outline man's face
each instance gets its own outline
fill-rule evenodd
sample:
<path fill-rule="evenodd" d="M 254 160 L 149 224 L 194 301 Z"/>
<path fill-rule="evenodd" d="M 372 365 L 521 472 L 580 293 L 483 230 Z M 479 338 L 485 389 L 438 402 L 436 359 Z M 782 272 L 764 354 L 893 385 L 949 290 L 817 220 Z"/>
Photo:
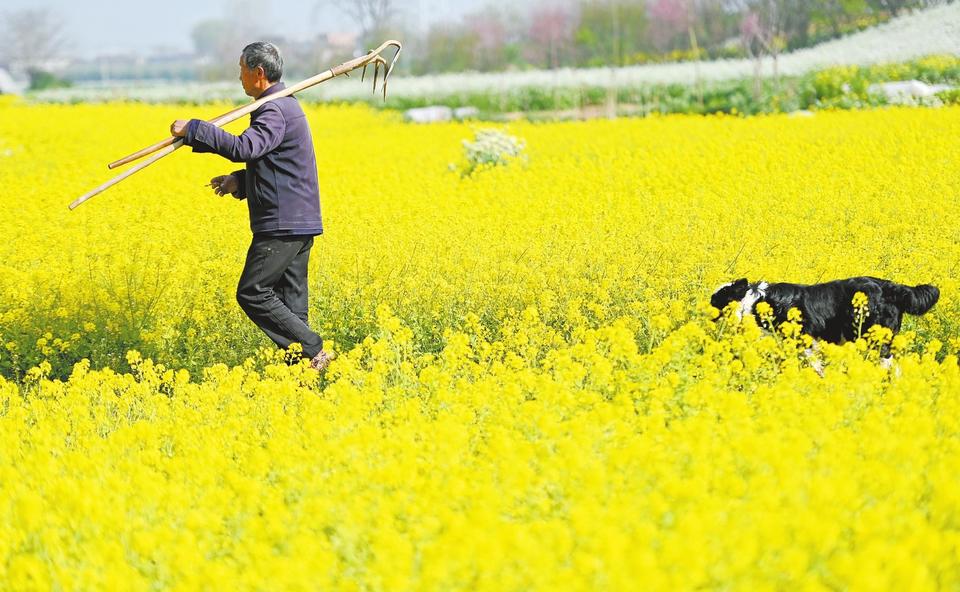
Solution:
<path fill-rule="evenodd" d="M 243 87 L 245 94 L 254 98 L 258 92 L 257 84 L 261 76 L 263 76 L 261 67 L 252 69 L 248 68 L 242 56 L 239 61 L 240 73 L 239 78 Z"/>

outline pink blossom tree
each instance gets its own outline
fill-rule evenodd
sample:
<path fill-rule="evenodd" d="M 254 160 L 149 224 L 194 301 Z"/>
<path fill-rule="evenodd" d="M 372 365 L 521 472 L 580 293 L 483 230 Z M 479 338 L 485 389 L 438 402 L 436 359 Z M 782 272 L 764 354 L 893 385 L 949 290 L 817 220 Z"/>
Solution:
<path fill-rule="evenodd" d="M 549 68 L 557 68 L 572 46 L 575 27 L 575 20 L 569 10 L 562 6 L 547 4 L 541 4 L 531 12 L 531 24 L 529 32 L 529 39 L 534 43 L 533 53 L 535 59 Z"/>

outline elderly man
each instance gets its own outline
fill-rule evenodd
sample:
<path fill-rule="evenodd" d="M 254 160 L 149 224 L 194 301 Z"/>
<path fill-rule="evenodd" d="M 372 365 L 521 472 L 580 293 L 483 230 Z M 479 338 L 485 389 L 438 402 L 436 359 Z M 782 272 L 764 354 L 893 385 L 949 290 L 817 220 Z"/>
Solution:
<path fill-rule="evenodd" d="M 180 137 L 196 152 L 214 152 L 233 162 L 246 162 L 246 169 L 213 178 L 210 183 L 217 195 L 231 194 L 238 199 L 246 199 L 253 235 L 237 290 L 237 301 L 247 316 L 282 349 L 299 342 L 314 369 L 323 372 L 333 357 L 323 350 L 323 340 L 308 326 L 308 263 L 314 236 L 322 234 L 317 168 L 311 133 L 304 113 L 295 97 L 289 96 L 266 102 L 251 114 L 250 126 L 239 137 L 201 120 L 177 120 L 171 126 L 171 134 Z M 240 79 L 246 95 L 259 99 L 282 91 L 285 87 L 281 80 L 283 62 L 278 48 L 271 43 L 257 42 L 244 47 L 239 61 Z"/>

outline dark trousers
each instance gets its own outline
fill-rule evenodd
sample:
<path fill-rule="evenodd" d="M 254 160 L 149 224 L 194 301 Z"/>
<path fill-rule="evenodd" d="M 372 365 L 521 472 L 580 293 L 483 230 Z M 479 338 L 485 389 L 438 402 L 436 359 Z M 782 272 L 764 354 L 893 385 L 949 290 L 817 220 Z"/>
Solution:
<path fill-rule="evenodd" d="M 237 301 L 247 315 L 278 347 L 286 349 L 294 342 L 302 344 L 304 357 L 313 358 L 322 350 L 322 339 L 308 326 L 308 265 L 310 250 L 314 242 L 313 236 L 267 237 L 254 235 L 237 288 Z"/>

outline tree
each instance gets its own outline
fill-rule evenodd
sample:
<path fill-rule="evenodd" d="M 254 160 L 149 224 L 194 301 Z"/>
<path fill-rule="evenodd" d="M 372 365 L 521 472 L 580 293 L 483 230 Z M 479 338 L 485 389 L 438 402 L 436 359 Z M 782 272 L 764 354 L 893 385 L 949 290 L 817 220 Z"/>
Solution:
<path fill-rule="evenodd" d="M 811 24 L 814 31 L 818 33 L 822 30 L 828 30 L 832 36 L 839 36 L 842 32 L 842 27 L 851 20 L 862 16 L 870 10 L 865 0 L 824 0 L 819 2 L 812 12 Z M 802 47 L 808 44 L 791 39 L 790 47 Z"/>
<path fill-rule="evenodd" d="M 926 3 L 917 0 L 867 0 L 869 5 L 875 10 L 888 12 L 892 16 L 896 16 L 905 9 L 920 6 Z"/>
<path fill-rule="evenodd" d="M 434 24 L 430 29 L 412 68 L 414 74 L 419 74 L 462 71 L 472 69 L 474 56 L 476 52 L 476 38 L 468 34 L 464 27 Z"/>
<path fill-rule="evenodd" d="M 480 71 L 489 71 L 503 67 L 506 62 L 505 50 L 507 43 L 508 31 L 499 11 L 489 8 L 467 16 L 464 20 L 468 35 L 474 39 L 474 53 L 473 68 Z"/>
<path fill-rule="evenodd" d="M 574 19 L 568 10 L 561 6 L 543 4 L 534 9 L 531 14 L 532 23 L 528 35 L 532 44 L 528 51 L 535 61 L 548 68 L 558 68 L 572 46 L 574 27 Z"/>
<path fill-rule="evenodd" d="M 630 63 L 630 58 L 640 52 L 649 50 L 647 5 L 643 0 L 592 0 L 581 3 L 580 22 L 575 35 L 579 64 L 592 66 L 608 64 L 613 65 L 625 65 Z"/>
<path fill-rule="evenodd" d="M 28 72 L 43 70 L 49 61 L 59 56 L 67 44 L 63 21 L 46 9 L 25 9 L 7 13 L 2 30 L 4 42 L 0 45 L 0 58 L 9 63 L 12 69 Z"/>
<path fill-rule="evenodd" d="M 753 59 L 754 67 L 754 99 L 758 101 L 761 93 L 762 75 L 762 63 L 764 55 L 772 55 L 774 59 L 774 70 L 775 76 L 777 68 L 776 33 L 775 25 L 776 19 L 774 14 L 767 13 L 767 19 L 758 11 L 749 11 L 743 18 L 741 25 L 741 40 L 748 56 Z"/>
<path fill-rule="evenodd" d="M 321 0 L 321 4 L 330 4 L 348 16 L 360 30 L 362 43 L 369 43 L 374 36 L 387 30 L 396 14 L 396 8 L 392 0 Z"/>
<path fill-rule="evenodd" d="M 221 59 L 226 52 L 238 53 L 237 47 L 240 37 L 235 33 L 233 28 L 227 20 L 221 19 L 207 19 L 197 23 L 190 32 L 196 53 L 200 56 Z"/>
<path fill-rule="evenodd" d="M 223 17 L 204 20 L 197 23 L 190 32 L 196 54 L 209 60 L 209 65 L 204 68 L 206 78 L 219 79 L 236 75 L 238 59 L 243 48 L 249 43 L 259 40 L 268 40 L 278 43 L 283 51 L 283 39 L 269 33 L 265 28 L 270 26 L 265 23 L 263 10 L 259 8 L 254 0 L 227 0 Z"/>
<path fill-rule="evenodd" d="M 689 20 L 689 8 L 686 0 L 654 0 L 650 5 L 650 17 L 653 22 L 653 40 L 657 47 L 664 50 L 676 47 L 678 38 L 682 38 L 683 34 L 687 32 Z"/>
<path fill-rule="evenodd" d="M 739 33 L 740 15 L 730 7 L 729 3 L 725 0 L 694 0 L 691 17 L 692 21 L 692 27 L 704 48 L 719 49 L 732 38 L 738 37 Z"/>
<path fill-rule="evenodd" d="M 778 25 L 779 33 L 783 36 L 784 46 L 792 42 L 795 46 L 802 47 L 808 45 L 810 27 L 818 6 L 821 2 L 810 2 L 806 0 L 777 0 L 779 21 Z"/>

